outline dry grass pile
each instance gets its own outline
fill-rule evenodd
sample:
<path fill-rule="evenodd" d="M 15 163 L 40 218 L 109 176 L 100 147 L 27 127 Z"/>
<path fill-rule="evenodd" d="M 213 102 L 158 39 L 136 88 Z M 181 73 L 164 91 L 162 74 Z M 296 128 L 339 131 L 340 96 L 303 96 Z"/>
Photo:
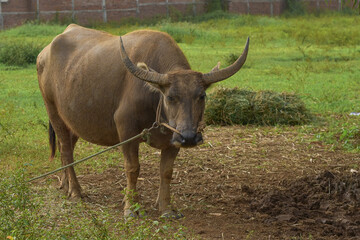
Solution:
<path fill-rule="evenodd" d="M 290 93 L 279 93 L 271 91 L 261 91 L 257 92 L 248 90 L 235 88 L 231 89 L 225 88 L 218 88 L 209 95 L 206 105 L 205 114 L 205 120 L 207 124 L 220 125 L 227 125 L 240 124 L 244 125 L 248 124 L 261 125 L 301 125 L 309 123 L 313 118 L 309 111 L 306 109 L 305 105 L 298 95 Z"/>

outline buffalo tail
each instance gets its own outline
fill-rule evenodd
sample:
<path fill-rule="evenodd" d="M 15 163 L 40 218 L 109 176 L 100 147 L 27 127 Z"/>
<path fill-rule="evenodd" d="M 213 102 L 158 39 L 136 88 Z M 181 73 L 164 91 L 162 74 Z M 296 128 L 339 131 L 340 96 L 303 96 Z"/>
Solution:
<path fill-rule="evenodd" d="M 49 141 L 51 153 L 50 158 L 50 160 L 53 160 L 55 156 L 56 148 L 56 135 L 54 130 L 50 121 L 49 122 L 49 131 L 48 129 L 49 135 Z"/>

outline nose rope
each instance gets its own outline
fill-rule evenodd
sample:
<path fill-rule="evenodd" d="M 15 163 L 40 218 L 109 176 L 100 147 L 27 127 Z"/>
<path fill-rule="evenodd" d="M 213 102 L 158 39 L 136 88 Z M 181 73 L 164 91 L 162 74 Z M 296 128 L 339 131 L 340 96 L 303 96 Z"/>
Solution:
<path fill-rule="evenodd" d="M 165 123 L 161 123 L 161 112 L 163 100 L 163 95 L 161 94 L 159 102 L 157 108 L 156 115 L 156 119 L 155 121 L 158 125 L 163 126 L 176 133 L 180 135 L 181 137 L 181 133 L 176 129 L 170 126 L 169 124 Z"/>
<path fill-rule="evenodd" d="M 163 101 L 163 95 L 161 94 L 159 102 L 157 108 L 156 114 L 156 118 L 155 123 L 160 126 L 163 126 L 176 133 L 182 136 L 182 134 L 176 129 L 172 127 L 168 124 L 163 122 L 161 124 L 161 112 Z M 203 120 L 199 123 L 199 125 L 197 131 L 199 133 L 201 133 L 204 129 L 206 125 L 205 124 Z"/>

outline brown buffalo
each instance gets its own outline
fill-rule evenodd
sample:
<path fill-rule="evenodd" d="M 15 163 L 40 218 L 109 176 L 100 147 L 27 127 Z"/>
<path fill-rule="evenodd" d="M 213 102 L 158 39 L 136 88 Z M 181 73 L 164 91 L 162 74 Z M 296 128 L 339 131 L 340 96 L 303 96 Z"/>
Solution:
<path fill-rule="evenodd" d="M 225 79 L 236 73 L 245 62 L 249 44 L 248 39 L 244 52 L 231 66 L 220 70 L 218 66 L 210 72 L 205 74 L 191 70 L 189 63 L 177 44 L 168 34 L 156 31 L 142 30 L 129 33 L 120 38 L 107 33 L 71 24 L 40 53 L 37 59 L 37 67 L 39 84 L 50 121 L 49 128 L 50 143 L 53 157 L 55 153 L 55 132 L 57 136 L 62 165 L 72 163 L 74 147 L 79 137 L 92 143 L 107 146 L 113 145 L 134 136 L 154 124 L 158 103 L 162 100 L 161 119 L 180 132 L 178 133 L 167 130 L 152 129 L 149 144 L 153 147 L 161 149 L 160 174 L 160 184 L 157 202 L 161 213 L 166 216 L 177 218 L 183 216 L 170 205 L 170 183 L 172 176 L 174 161 L 181 147 L 192 147 L 202 143 L 202 134 L 197 130 L 203 118 L 205 103 L 205 91 L 211 84 Z M 139 145 L 144 139 L 138 139 L 122 146 L 127 182 L 127 191 L 136 191 L 136 184 L 140 169 L 138 154 Z M 69 197 L 81 197 L 81 189 L 72 166 L 63 171 L 61 186 L 67 193 Z M 124 216 L 137 216 L 130 208 L 130 197 L 125 197 Z"/>

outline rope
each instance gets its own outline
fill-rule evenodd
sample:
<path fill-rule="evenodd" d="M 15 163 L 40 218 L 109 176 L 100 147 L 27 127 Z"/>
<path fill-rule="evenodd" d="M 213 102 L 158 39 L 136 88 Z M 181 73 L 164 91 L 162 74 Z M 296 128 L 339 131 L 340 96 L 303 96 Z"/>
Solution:
<path fill-rule="evenodd" d="M 145 141 L 149 143 L 150 139 L 150 130 L 158 128 L 159 126 L 163 126 L 176 133 L 180 135 L 182 134 L 176 129 L 172 127 L 166 123 L 161 123 L 161 114 L 162 102 L 163 96 L 161 95 L 158 106 L 156 112 L 156 120 L 150 128 L 146 129 L 146 128 L 139 134 L 124 141 L 114 145 L 106 149 L 94 154 L 77 161 L 67 165 L 61 167 L 57 169 L 52 171 L 30 179 L 26 182 L 31 182 L 35 180 L 39 179 L 57 172 L 67 168 L 78 164 L 110 150 L 117 147 L 132 141 L 138 138 L 142 137 Z"/>
<path fill-rule="evenodd" d="M 162 102 L 163 98 L 163 96 L 160 92 L 160 99 L 157 107 L 156 114 L 156 119 L 155 121 L 156 123 L 160 123 L 161 115 L 161 111 L 163 100 Z"/>
<path fill-rule="evenodd" d="M 166 123 L 160 123 L 160 125 L 165 127 L 172 131 L 177 133 L 177 134 L 181 135 L 181 133 L 176 129 L 172 127 Z"/>
<path fill-rule="evenodd" d="M 161 111 L 163 100 L 162 102 L 163 98 L 163 95 L 161 94 L 159 102 L 156 113 L 156 123 L 167 128 L 172 131 L 180 135 L 182 134 L 176 129 L 170 126 L 169 124 L 165 123 L 161 123 Z"/>
<path fill-rule="evenodd" d="M 84 158 L 80 160 L 64 166 L 59 168 L 55 170 L 44 174 L 30 179 L 30 180 L 26 181 L 29 182 L 39 179 L 57 172 L 69 167 L 76 165 L 89 159 L 106 152 L 112 149 L 127 143 L 141 137 L 148 135 L 149 131 L 153 128 L 154 128 L 154 124 L 152 127 L 148 129 L 144 129 L 141 133 L 135 136 L 117 144 L 110 147 L 106 149 L 94 154 Z"/>

